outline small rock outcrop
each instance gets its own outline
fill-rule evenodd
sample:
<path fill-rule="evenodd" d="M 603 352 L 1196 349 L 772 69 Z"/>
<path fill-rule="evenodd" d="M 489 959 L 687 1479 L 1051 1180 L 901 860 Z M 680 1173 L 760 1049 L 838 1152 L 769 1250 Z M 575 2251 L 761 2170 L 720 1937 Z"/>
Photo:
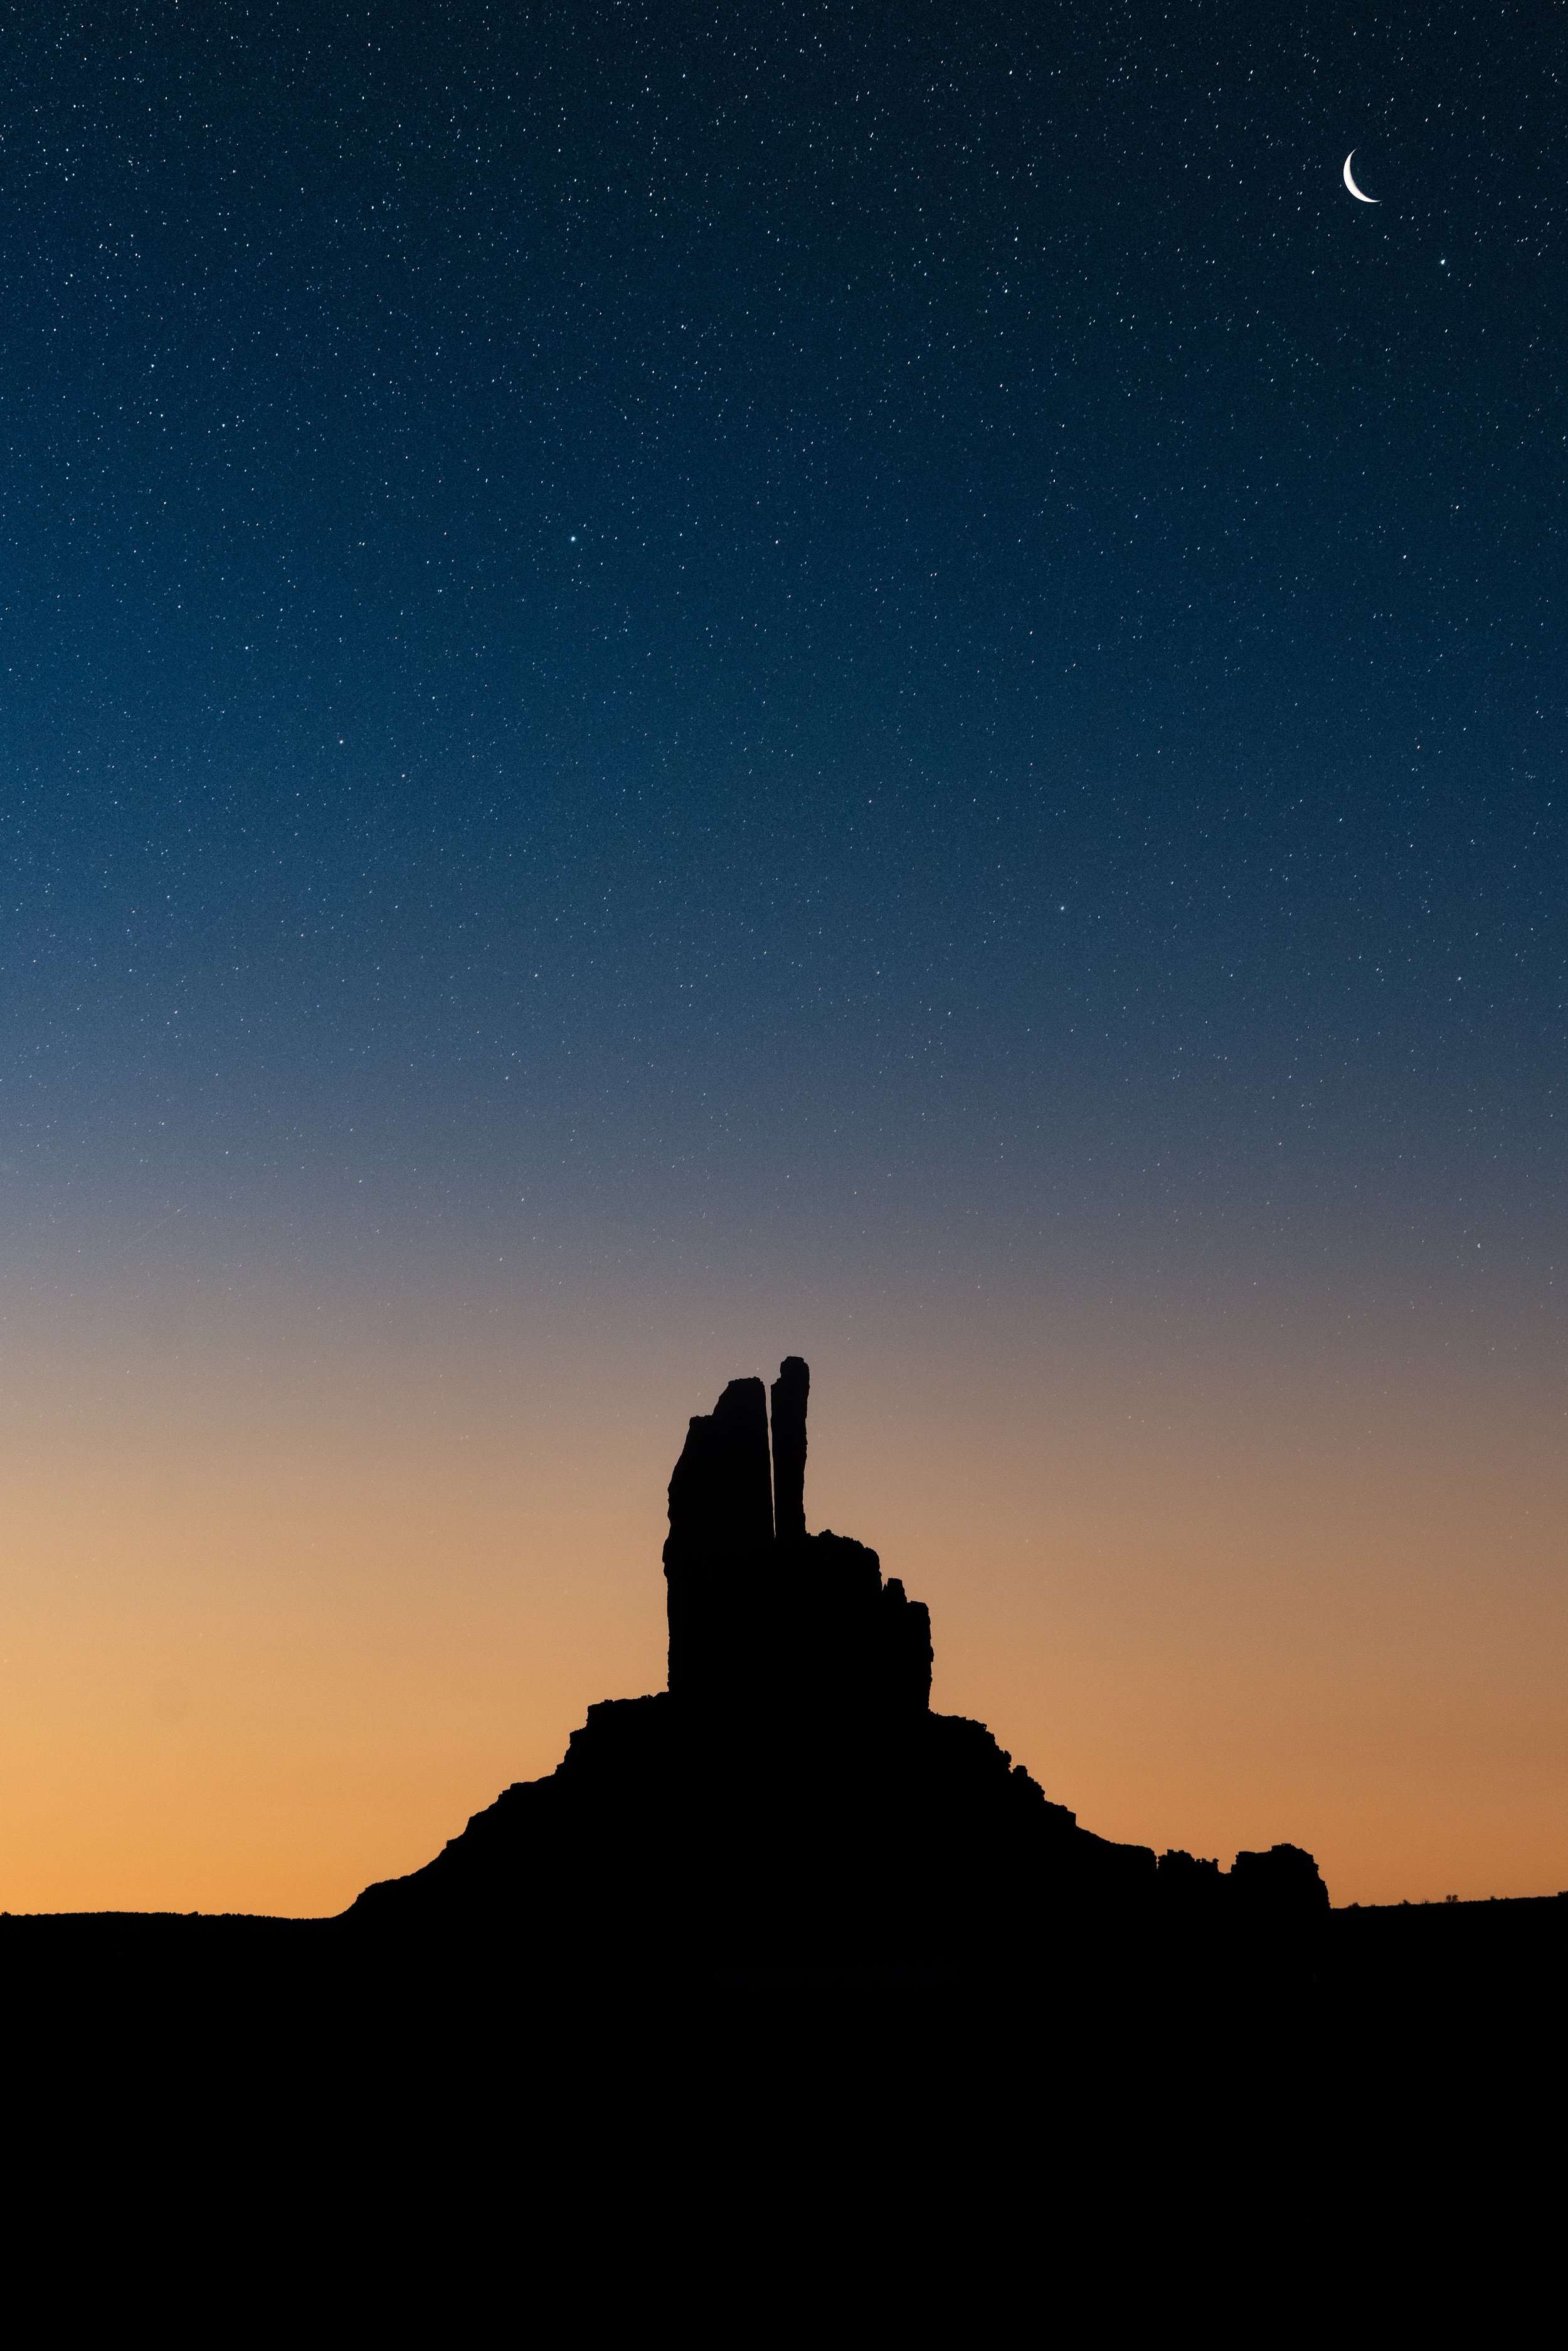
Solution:
<path fill-rule="evenodd" d="M 1158 1913 L 1164 1921 L 1200 1929 L 1274 1927 L 1295 1928 L 1327 1916 L 1330 1907 L 1328 1892 L 1312 1855 L 1291 1844 L 1277 1844 L 1266 1852 L 1238 1852 L 1229 1873 L 1221 1872 L 1217 1859 L 1202 1860 L 1176 1848 L 1160 1855 L 1157 1866 Z"/>
<path fill-rule="evenodd" d="M 924 1975 L 1033 1966 L 1065 1936 L 1123 1929 L 1135 1919 L 1218 1917 L 1218 1905 L 1269 1917 L 1315 1916 L 1327 1900 L 1311 1857 L 1290 1846 L 1243 1856 L 1223 1880 L 1216 1865 L 1103 1840 L 1081 1828 L 976 1721 L 932 1712 L 930 1615 L 858 1541 L 805 1526 L 808 1365 L 787 1357 L 768 1395 L 759 1378 L 732 1380 L 711 1413 L 693 1417 L 670 1481 L 667 1541 L 668 1688 L 660 1695 L 594 1705 L 554 1774 L 510 1788 L 421 1871 L 367 1888 L 346 1917 L 390 1932 L 500 1937 L 531 1971 Z"/>

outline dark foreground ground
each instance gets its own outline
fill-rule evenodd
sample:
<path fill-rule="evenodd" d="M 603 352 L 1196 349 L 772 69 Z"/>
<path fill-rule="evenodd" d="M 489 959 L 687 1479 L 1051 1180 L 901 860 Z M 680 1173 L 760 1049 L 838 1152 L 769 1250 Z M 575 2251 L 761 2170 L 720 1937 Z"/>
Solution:
<path fill-rule="evenodd" d="M 559 1983 L 510 1952 L 378 1943 L 329 1922 L 116 1916 L 0 1918 L 14 2244 L 68 2228 L 70 2292 L 237 2295 L 246 2314 L 308 2307 L 312 2326 L 489 2332 L 498 2296 L 507 2334 L 606 2331 L 633 2311 L 704 2336 L 953 2327 L 1096 2340 L 1177 2321 L 1265 2336 L 1329 2323 L 1405 2329 L 1418 2310 L 1490 2332 L 1522 2312 L 1561 2245 L 1568 1898 L 1333 1912 L 1315 1935 L 1235 1940 L 1065 1934 L 1026 1971 L 932 1980 L 890 1969 L 880 1981 L 749 1975 L 706 1984 L 668 1980 L 632 1947 L 594 1983 Z"/>

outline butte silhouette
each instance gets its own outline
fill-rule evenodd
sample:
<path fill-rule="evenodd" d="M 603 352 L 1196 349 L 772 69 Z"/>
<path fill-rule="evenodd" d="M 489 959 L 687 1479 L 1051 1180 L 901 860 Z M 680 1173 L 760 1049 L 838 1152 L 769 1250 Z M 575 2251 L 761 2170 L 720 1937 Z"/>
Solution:
<path fill-rule="evenodd" d="M 1105 1841 L 1080 1828 L 976 1722 L 931 1711 L 929 1616 L 858 1542 L 804 1527 L 807 1366 L 791 1358 L 768 1400 L 758 1380 L 737 1381 L 690 1430 L 670 1484 L 668 1691 L 594 1707 L 551 1775 L 508 1790 L 424 1869 L 371 1887 L 336 1918 L 84 1914 L 0 1918 L 12 2136 L 50 2226 L 99 2225 L 78 2180 L 131 2228 L 105 2271 L 120 2296 L 146 2246 L 238 2244 L 219 2288 L 237 2308 L 292 2245 L 305 2262 L 288 2305 L 317 2306 L 323 2245 L 345 2247 L 344 2306 L 425 2310 L 446 2334 L 514 2308 L 591 2325 L 624 2280 L 628 2325 L 672 2312 L 687 2330 L 758 2333 L 796 2292 L 805 2326 L 843 2308 L 870 2324 L 1014 2327 L 1020 2309 L 1101 2333 L 1191 2304 L 1298 2333 L 1297 2313 L 1406 2307 L 1420 2252 L 1451 2300 L 1452 2244 L 1472 2243 L 1490 2194 L 1501 2216 L 1483 2262 L 1488 2325 L 1523 2240 L 1552 2245 L 1557 2173 L 1539 2150 L 1559 2097 L 1568 1896 L 1331 1911 L 1312 1857 L 1289 1845 L 1218 1865 Z M 1396 2251 L 1388 2300 L 1366 2304 L 1366 2246 Z M 549 2256 L 566 2252 L 552 2304 Z"/>
<path fill-rule="evenodd" d="M 694 1417 L 669 1484 L 667 1690 L 593 1706 L 552 1775 L 509 1788 L 424 1868 L 367 1888 L 344 1922 L 378 1937 L 501 1938 L 524 1968 L 569 1978 L 632 1971 L 723 1977 L 862 1974 L 894 1979 L 1027 1970 L 1066 1939 L 1149 1925 L 1312 1930 L 1328 1914 L 1328 1895 L 1311 1855 L 1290 1844 L 1238 1855 L 1234 1868 L 1106 1840 L 1081 1827 L 977 1721 L 932 1711 L 930 1615 L 858 1541 L 805 1529 L 808 1365 L 790 1356 L 768 1395 L 759 1378 L 732 1380 L 710 1415 Z"/>

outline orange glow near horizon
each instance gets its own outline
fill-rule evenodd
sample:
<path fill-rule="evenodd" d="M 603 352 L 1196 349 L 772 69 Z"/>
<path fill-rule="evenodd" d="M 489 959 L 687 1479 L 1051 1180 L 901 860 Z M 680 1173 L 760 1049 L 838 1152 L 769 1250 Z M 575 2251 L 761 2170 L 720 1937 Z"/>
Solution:
<path fill-rule="evenodd" d="M 559 1311 L 444 1309 L 382 1320 L 296 1298 L 261 1312 L 152 1310 L 46 1331 L 14 1313 L 4 1471 L 0 1907 L 336 1912 L 369 1881 L 420 1865 L 507 1783 L 552 1770 L 589 1703 L 664 1684 L 664 1489 L 689 1412 L 708 1409 L 724 1379 L 803 1352 L 813 1365 L 808 1521 L 861 1536 L 933 1611 L 937 1706 L 977 1717 L 1083 1824 L 1110 1836 L 1218 1855 L 1286 1838 L 1315 1852 L 1335 1902 L 1552 1892 L 1568 1882 L 1568 1731 L 1561 1696 L 1568 1614 L 1560 1559 L 1566 1489 L 1560 1403 L 1519 1356 L 1372 1345 L 1325 1322 L 1074 1312 L 866 1311 L 822 1298 L 569 1323 Z"/>

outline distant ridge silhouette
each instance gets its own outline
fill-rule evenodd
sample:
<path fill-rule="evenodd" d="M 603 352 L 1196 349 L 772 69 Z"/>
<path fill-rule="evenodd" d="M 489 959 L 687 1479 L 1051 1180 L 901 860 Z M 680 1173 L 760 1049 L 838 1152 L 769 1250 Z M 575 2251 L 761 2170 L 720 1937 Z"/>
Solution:
<path fill-rule="evenodd" d="M 1081 1827 L 976 1720 L 932 1712 L 930 1615 L 863 1544 L 831 1531 L 807 1533 L 804 1503 L 810 1371 L 800 1357 L 786 1357 L 768 1396 L 759 1378 L 732 1380 L 709 1415 L 694 1416 L 670 1480 L 665 1565 L 669 1632 L 667 1691 L 594 1705 L 552 1775 L 509 1788 L 423 1869 L 367 1888 L 345 1917 L 355 1928 L 389 1934 L 500 1936 L 538 1971 L 912 1977 L 1028 1969 L 1064 1937 L 1124 1936 L 1138 1919 L 1204 1934 L 1250 1928 L 1309 1933 L 1328 1915 L 1329 1897 L 1312 1855 L 1288 1844 L 1237 1857 L 1234 1868 L 1106 1840 Z"/>

